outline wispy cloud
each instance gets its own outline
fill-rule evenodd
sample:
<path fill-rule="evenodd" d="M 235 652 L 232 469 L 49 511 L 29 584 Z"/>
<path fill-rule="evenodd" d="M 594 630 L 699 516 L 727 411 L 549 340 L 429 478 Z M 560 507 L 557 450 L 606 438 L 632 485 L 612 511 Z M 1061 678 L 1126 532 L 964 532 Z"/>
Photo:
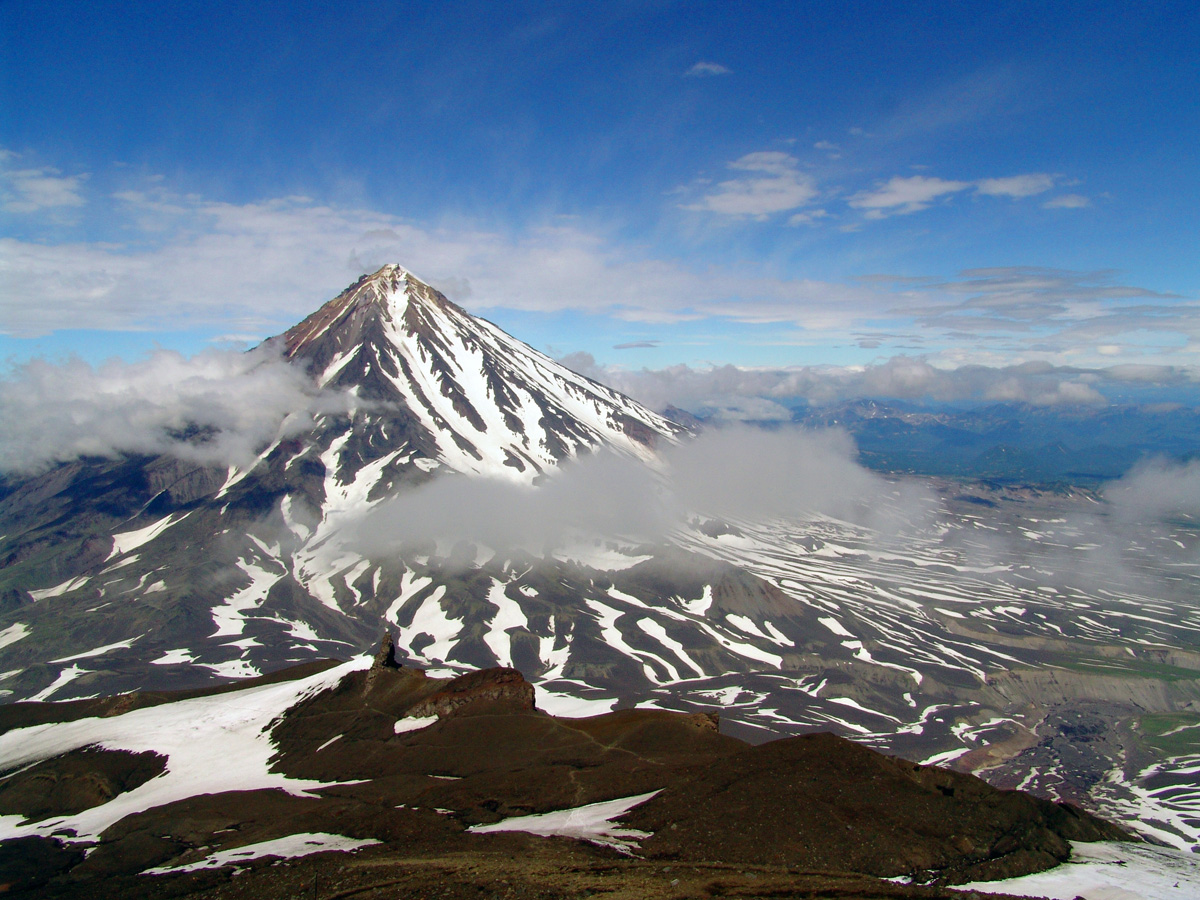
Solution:
<path fill-rule="evenodd" d="M 907 177 L 897 176 L 853 195 L 848 202 L 851 207 L 865 210 L 866 219 L 879 219 L 895 215 L 907 215 L 927 209 L 935 202 L 973 187 L 978 195 L 1019 199 L 1044 193 L 1054 187 L 1055 176 L 1044 173 L 1030 173 L 1021 175 L 985 178 L 972 181 L 948 180 L 937 177 L 920 175 Z"/>
<path fill-rule="evenodd" d="M 685 77 L 709 77 L 730 74 L 731 70 L 725 66 L 711 61 L 698 61 L 687 70 L 684 74 Z"/>
<path fill-rule="evenodd" d="M 66 328 L 146 330 L 210 328 L 265 337 L 283 330 L 336 294 L 358 276 L 389 262 L 403 262 L 469 308 L 553 312 L 570 309 L 648 323 L 667 323 L 723 316 L 745 321 L 800 321 L 811 327 L 826 327 L 833 309 L 839 321 L 852 321 L 861 313 L 886 307 L 889 297 L 868 287 L 721 270 L 693 271 L 674 261 L 640 257 L 579 227 L 536 228 L 515 237 L 481 229 L 424 227 L 369 210 L 330 207 L 294 197 L 244 204 L 221 203 L 159 191 L 124 200 L 114 215 L 133 218 L 145 240 L 129 247 L 100 243 L 55 244 L 0 238 L 0 329 L 11 335 L 35 336 Z"/>
<path fill-rule="evenodd" d="M 872 189 L 855 194 L 848 202 L 851 207 L 865 209 L 867 218 L 881 218 L 891 215 L 906 215 L 926 209 L 936 200 L 945 196 L 965 190 L 971 186 L 970 182 L 945 180 L 941 178 L 917 175 L 909 177 L 894 177 Z"/>
<path fill-rule="evenodd" d="M 18 154 L 5 150 L 0 155 L 0 164 L 5 166 L 0 172 L 0 179 L 4 181 L 3 208 L 7 212 L 24 214 L 84 206 L 86 201 L 81 194 L 83 184 L 88 178 L 87 174 L 64 176 L 60 170 L 50 167 L 7 168 L 7 164 L 20 158 Z"/>
<path fill-rule="evenodd" d="M 786 222 L 790 226 L 797 226 L 802 225 L 815 226 L 820 224 L 821 220 L 826 219 L 829 215 L 828 211 L 824 209 L 814 209 L 791 215 Z"/>
<path fill-rule="evenodd" d="M 992 196 L 1005 196 L 1013 198 L 1020 198 L 1037 195 L 1051 189 L 1054 185 L 1054 179 L 1052 175 L 1041 173 L 1033 173 L 1022 175 L 982 179 L 976 182 L 976 189 L 978 193 Z"/>
<path fill-rule="evenodd" d="M 773 214 L 798 208 L 808 203 L 817 196 L 818 192 L 812 177 L 798 171 L 796 158 L 779 151 L 761 151 L 748 154 L 728 164 L 731 169 L 751 173 L 746 176 L 721 182 L 697 202 L 683 207 L 690 210 L 709 211 L 736 217 L 747 217 L 764 220 Z"/>
<path fill-rule="evenodd" d="M 267 337 L 295 323 L 362 274 L 389 262 L 403 262 L 474 312 L 498 309 L 553 313 L 568 310 L 655 325 L 690 322 L 738 323 L 739 327 L 772 326 L 755 338 L 778 346 L 823 343 L 860 348 L 863 335 L 885 354 L 919 348 L 946 363 L 997 362 L 1034 358 L 1082 362 L 1124 348 L 1112 361 L 1169 362 L 1200 344 L 1200 306 L 1195 301 L 1122 283 L 1110 272 L 1083 273 L 1019 267 L 972 270 L 956 278 L 878 278 L 839 283 L 784 275 L 761 268 L 690 268 L 680 261 L 641 254 L 575 222 L 505 234 L 466 226 L 435 227 L 368 210 L 326 206 L 298 196 L 235 205 L 177 193 L 154 181 L 116 197 L 110 220 L 136 239 L 123 246 L 97 242 L 60 243 L 0 237 L 0 331 L 30 337 L 62 329 L 195 330 Z M 766 152 L 737 160 L 746 178 L 714 192 L 742 212 L 793 203 L 810 194 L 789 154 Z M 902 208 L 946 187 L 920 176 L 889 194 Z M 810 207 L 786 212 L 780 221 L 800 225 L 825 220 L 826 210 Z M 758 179 L 775 186 L 761 189 L 743 186 Z"/>
<path fill-rule="evenodd" d="M 640 340 L 638 341 L 626 342 L 613 345 L 613 349 L 621 350 L 630 349 L 645 349 L 656 348 L 662 343 L 657 340 Z"/>
<path fill-rule="evenodd" d="M 1051 209 L 1077 209 L 1089 207 L 1092 203 L 1088 197 L 1078 194 L 1066 194 L 1051 199 L 1043 204 L 1044 208 Z"/>

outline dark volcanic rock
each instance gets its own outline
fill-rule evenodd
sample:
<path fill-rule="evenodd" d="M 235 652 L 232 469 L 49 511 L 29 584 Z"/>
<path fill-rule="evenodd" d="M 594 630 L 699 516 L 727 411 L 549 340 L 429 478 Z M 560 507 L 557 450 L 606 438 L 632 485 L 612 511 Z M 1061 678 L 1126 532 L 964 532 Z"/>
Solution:
<path fill-rule="evenodd" d="M 92 748 L 84 748 L 21 770 L 0 781 L 0 814 L 19 814 L 34 820 L 53 815 L 69 815 L 106 803 L 118 794 L 134 789 L 165 770 L 166 758 L 151 752 L 140 753 Z"/>
<path fill-rule="evenodd" d="M 534 711 L 534 689 L 515 668 L 496 668 L 469 673 L 449 681 L 443 688 L 409 709 L 406 714 L 411 717 L 423 717 L 436 716 L 443 718 L 463 709 L 488 707 L 490 711 Z"/>
<path fill-rule="evenodd" d="M 771 742 L 739 752 L 707 768 L 699 776 L 669 788 L 624 818 L 629 825 L 655 833 L 642 847 L 650 857 L 686 860 L 720 858 L 731 862 L 786 865 L 812 870 L 848 870 L 881 876 L 912 875 L 922 880 L 935 873 L 951 882 L 1012 877 L 1052 866 L 1068 859 L 1070 841 L 1127 840 L 1123 831 L 1075 808 L 1046 801 L 1019 792 L 996 790 L 977 778 L 882 755 L 831 734 L 816 734 Z"/>

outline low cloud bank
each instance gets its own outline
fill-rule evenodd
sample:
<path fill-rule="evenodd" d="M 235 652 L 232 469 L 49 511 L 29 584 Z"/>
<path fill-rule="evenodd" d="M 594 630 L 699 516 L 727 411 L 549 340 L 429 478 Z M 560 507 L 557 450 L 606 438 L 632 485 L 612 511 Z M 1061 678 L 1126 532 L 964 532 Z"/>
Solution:
<path fill-rule="evenodd" d="M 126 453 L 167 453 L 205 463 L 238 464 L 248 462 L 271 440 L 300 433 L 313 426 L 314 415 L 348 409 L 349 397 L 316 391 L 302 370 L 283 361 L 271 351 L 262 348 L 249 352 L 211 351 L 189 358 L 163 350 L 142 361 L 129 363 L 113 360 L 94 367 L 77 358 L 60 364 L 37 359 L 19 366 L 0 382 L 0 473 L 34 474 L 55 464 L 86 456 L 110 457 Z"/>
<path fill-rule="evenodd" d="M 895 486 L 856 463 L 854 443 L 842 432 L 787 430 L 772 433 L 747 428 L 730 428 L 706 433 L 666 452 L 662 469 L 653 471 L 640 462 L 603 452 L 577 460 L 554 472 L 539 487 L 461 477 L 446 477 L 383 503 L 364 518 L 351 539 L 366 553 L 389 551 L 405 543 L 435 539 L 442 542 L 470 541 L 496 549 L 516 547 L 539 553 L 568 543 L 577 537 L 655 541 L 696 515 L 733 520 L 755 520 L 819 514 L 861 524 L 889 533 L 908 527 L 929 507 L 925 490 L 915 485 L 903 490 L 903 513 L 881 512 L 872 501 L 885 491 L 896 494 Z"/>
<path fill-rule="evenodd" d="M 1200 460 L 1178 463 L 1157 458 L 1138 465 L 1122 478 L 1108 485 L 1103 495 L 1119 518 L 1128 521 L 1166 521 L 1177 519 L 1200 521 Z"/>
<path fill-rule="evenodd" d="M 1038 362 L 1002 367 L 967 365 L 952 369 L 938 368 L 921 358 L 898 356 L 874 365 L 842 367 L 811 366 L 770 369 L 740 368 L 729 364 L 701 370 L 682 365 L 656 370 L 629 370 L 598 364 L 591 354 L 580 352 L 563 357 L 561 361 L 572 369 L 611 386 L 658 410 L 671 405 L 725 420 L 786 420 L 792 415 L 788 405 L 800 402 L 818 406 L 860 398 L 940 402 L 1021 403 L 1042 407 L 1097 406 L 1109 404 L 1108 394 L 1132 389 L 1197 387 L 1200 373 L 1188 367 L 1127 365 L 1098 369 L 1064 367 Z"/>

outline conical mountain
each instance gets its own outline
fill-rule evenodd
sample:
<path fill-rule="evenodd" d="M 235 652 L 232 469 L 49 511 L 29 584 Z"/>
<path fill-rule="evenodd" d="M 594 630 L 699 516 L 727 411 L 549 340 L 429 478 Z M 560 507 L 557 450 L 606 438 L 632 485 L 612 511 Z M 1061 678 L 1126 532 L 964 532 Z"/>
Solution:
<path fill-rule="evenodd" d="M 459 472 L 528 480 L 582 451 L 602 446 L 645 459 L 659 442 L 673 439 L 682 429 L 629 398 L 573 372 L 482 319 L 471 315 L 399 265 L 388 265 L 361 279 L 273 342 L 282 342 L 287 358 L 305 365 L 320 387 L 351 392 L 376 409 L 370 429 L 356 428 L 357 442 L 415 459 L 427 459 Z"/>

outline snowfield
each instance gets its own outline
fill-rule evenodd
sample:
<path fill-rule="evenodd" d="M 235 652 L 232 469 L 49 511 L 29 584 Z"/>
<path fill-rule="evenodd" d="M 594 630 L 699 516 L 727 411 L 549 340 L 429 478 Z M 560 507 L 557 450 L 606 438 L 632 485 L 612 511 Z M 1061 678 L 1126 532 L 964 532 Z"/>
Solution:
<path fill-rule="evenodd" d="M 108 802 L 74 815 L 55 817 L 38 822 L 25 822 L 21 816 L 0 816 L 0 840 L 28 836 L 58 836 L 72 842 L 94 842 L 105 829 L 126 816 L 200 794 L 275 788 L 300 796 L 324 784 L 317 781 L 295 779 L 269 772 L 269 761 L 276 750 L 270 735 L 270 726 L 285 711 L 307 697 L 337 685 L 348 673 L 370 667 L 371 657 L 364 656 L 307 678 L 171 703 L 105 718 L 94 718 L 15 729 L 0 735 L 0 770 L 13 770 L 86 747 L 142 753 L 148 751 L 167 757 L 166 771 L 136 788 L 118 795 Z"/>
<path fill-rule="evenodd" d="M 1050 898 L 1050 900 L 1117 900 L 1189 900 L 1200 896 L 1200 860 L 1194 854 L 1146 844 L 1072 842 L 1071 861 L 1047 871 L 1004 881 L 970 883 L 956 886 L 956 890 Z"/>

